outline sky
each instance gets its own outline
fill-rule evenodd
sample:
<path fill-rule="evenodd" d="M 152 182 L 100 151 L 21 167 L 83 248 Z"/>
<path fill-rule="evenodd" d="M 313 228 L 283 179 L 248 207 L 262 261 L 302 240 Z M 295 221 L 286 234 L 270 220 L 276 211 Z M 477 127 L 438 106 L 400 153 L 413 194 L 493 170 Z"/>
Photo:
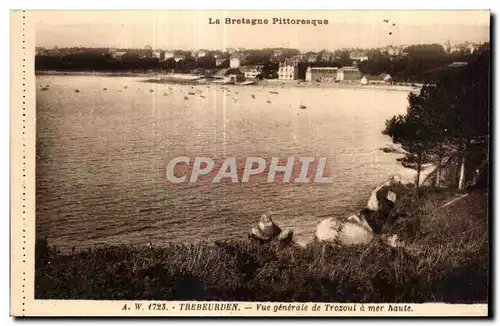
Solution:
<path fill-rule="evenodd" d="M 36 44 L 45 48 L 78 46 L 91 47 L 142 48 L 148 45 L 156 49 L 219 49 L 239 47 L 247 48 L 288 47 L 306 51 L 332 50 L 342 48 L 372 48 L 390 45 L 426 44 L 433 43 L 443 44 L 448 40 L 453 44 L 466 41 L 479 42 L 489 41 L 490 11 L 485 11 L 36 11 L 30 21 L 36 24 Z M 276 25 L 271 23 L 273 17 L 280 18 L 329 20 L 327 25 Z M 268 25 L 224 24 L 224 18 L 270 19 Z M 210 17 L 214 21 L 219 18 L 222 24 L 209 24 Z"/>

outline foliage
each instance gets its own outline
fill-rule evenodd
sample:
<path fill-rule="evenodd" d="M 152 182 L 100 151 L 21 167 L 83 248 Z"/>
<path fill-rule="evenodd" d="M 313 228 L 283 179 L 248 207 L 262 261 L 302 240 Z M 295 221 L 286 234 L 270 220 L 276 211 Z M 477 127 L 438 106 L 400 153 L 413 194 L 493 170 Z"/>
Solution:
<path fill-rule="evenodd" d="M 62 48 L 55 51 L 49 52 L 36 56 L 35 61 L 36 70 L 87 71 L 139 71 L 154 70 L 159 71 L 170 70 L 185 72 L 198 68 L 210 69 L 215 68 L 214 56 L 228 57 L 228 54 L 220 51 L 209 51 L 208 55 L 197 60 L 191 56 L 191 52 L 176 50 L 176 54 L 184 55 L 186 59 L 177 63 L 172 59 L 161 61 L 152 57 L 151 49 L 120 49 L 127 53 L 121 58 L 114 58 L 108 48 Z M 444 76 L 455 77 L 463 68 L 451 68 L 447 65 L 457 61 L 470 62 L 475 60 L 476 55 L 468 53 L 445 53 L 441 45 L 429 44 L 409 46 L 405 50 L 405 55 L 391 56 L 386 53 L 381 53 L 379 49 L 369 49 L 365 51 L 370 59 L 359 63 L 359 67 L 362 73 L 377 75 L 381 73 L 389 73 L 395 82 L 435 83 Z M 248 65 L 261 64 L 266 66 L 265 76 L 276 76 L 279 61 L 301 53 L 296 49 L 282 48 L 267 48 L 243 50 Z M 305 78 L 305 70 L 309 66 L 323 66 L 340 67 L 353 65 L 353 61 L 349 56 L 350 50 L 335 50 L 330 61 L 302 62 L 299 68 L 299 79 Z M 485 43 L 479 51 L 489 51 L 489 44 Z M 320 59 L 325 51 L 319 51 Z M 223 66 L 218 68 L 227 68 L 228 62 Z M 280 53 L 276 57 L 275 53 Z"/>
<path fill-rule="evenodd" d="M 410 93 L 408 97 L 409 103 L 406 114 L 394 116 L 386 122 L 386 128 L 381 132 L 390 136 L 395 143 L 400 143 L 407 154 L 399 160 L 404 166 L 417 169 L 417 179 L 423 163 L 440 161 L 444 155 L 449 155 L 458 149 L 466 151 L 472 138 L 488 136 L 489 131 L 489 51 L 479 55 L 476 60 L 472 62 L 454 79 L 444 75 L 437 85 L 424 85 L 419 94 Z M 488 142 L 483 142 L 483 153 L 487 150 Z"/>

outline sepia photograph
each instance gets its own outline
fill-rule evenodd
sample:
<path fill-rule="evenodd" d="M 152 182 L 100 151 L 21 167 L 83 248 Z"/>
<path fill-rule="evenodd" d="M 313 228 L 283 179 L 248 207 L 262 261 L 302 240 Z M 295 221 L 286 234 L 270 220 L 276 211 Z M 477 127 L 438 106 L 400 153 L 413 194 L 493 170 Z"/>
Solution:
<path fill-rule="evenodd" d="M 323 312 L 359 313 L 362 304 L 388 304 L 383 312 L 415 312 L 410 304 L 436 303 L 457 304 L 489 304 L 490 95 L 490 11 L 329 11 L 53 11 L 25 12 L 34 34 L 31 56 L 33 81 L 34 156 L 34 300 L 134 300 L 145 304 L 123 303 L 115 310 L 155 310 L 196 311 L 200 316 L 209 311 L 244 311 L 244 303 L 258 303 L 254 312 L 300 314 L 311 313 L 309 303 L 322 303 Z M 180 302 L 172 309 L 162 302 Z"/>

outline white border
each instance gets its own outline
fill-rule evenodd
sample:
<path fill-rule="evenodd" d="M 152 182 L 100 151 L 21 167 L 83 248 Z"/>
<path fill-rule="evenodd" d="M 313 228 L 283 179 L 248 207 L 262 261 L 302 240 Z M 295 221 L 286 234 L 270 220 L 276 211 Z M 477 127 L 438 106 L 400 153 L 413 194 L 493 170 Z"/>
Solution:
<path fill-rule="evenodd" d="M 72 3 L 65 1 L 48 0 L 43 2 L 31 0 L 29 1 L 1 2 L 7 6 L 2 12 L 3 16 L 0 23 L 3 39 L 8 42 L 10 37 L 9 26 L 9 9 L 152 9 L 247 9 L 396 9 L 489 9 L 498 14 L 498 1 L 453 1 L 453 5 L 424 0 L 416 2 L 390 1 L 377 1 L 376 3 L 369 1 L 336 2 L 334 6 L 326 6 L 324 0 L 311 0 L 293 3 L 289 1 L 279 5 L 274 2 L 255 0 L 251 2 L 234 2 L 217 0 L 209 1 L 185 1 L 173 2 L 142 0 L 140 2 L 123 0 L 119 2 L 122 6 L 117 6 L 118 3 L 108 4 L 101 1 L 89 0 L 84 2 Z M 4 103 L 4 109 L 0 111 L 0 146 L 3 154 L 0 158 L 2 191 L 0 197 L 0 204 L 4 212 L 2 220 L 4 233 L 9 231 L 9 207 L 10 203 L 9 166 L 10 128 L 9 124 L 10 118 L 9 109 L 10 81 L 8 73 L 4 73 L 2 92 Z M 8 316 L 9 310 L 10 292 L 5 290 L 9 288 L 9 270 L 3 267 L 2 272 L 3 289 L 2 306 L 4 310 L 3 317 Z M 10 71 L 10 43 L 0 53 L 6 72 Z M 6 233 L 3 238 L 4 243 L 2 253 L 4 262 L 9 258 L 9 239 Z M 91 320 L 83 323 L 101 324 L 105 321 Z M 10 324 L 14 322 L 10 317 L 9 320 L 2 320 L 2 324 Z M 427 324 L 437 322 L 441 323 L 445 321 L 423 321 Z M 495 125 L 498 125 L 498 112 L 495 117 Z M 494 94 L 496 94 L 499 86 L 495 84 Z M 498 222 L 493 233 L 497 235 Z M 493 202 L 499 202 L 496 194 Z M 495 51 L 494 55 L 496 63 L 498 58 Z M 122 322 L 120 319 L 110 322 Z M 262 324 L 269 321 L 257 321 Z M 496 153 L 498 149 L 494 140 Z M 496 75 L 497 69 L 491 73 Z M 324 322 L 332 323 L 332 319 Z M 372 323 L 373 319 L 365 322 Z M 344 321 L 333 321 L 341 323 Z"/>

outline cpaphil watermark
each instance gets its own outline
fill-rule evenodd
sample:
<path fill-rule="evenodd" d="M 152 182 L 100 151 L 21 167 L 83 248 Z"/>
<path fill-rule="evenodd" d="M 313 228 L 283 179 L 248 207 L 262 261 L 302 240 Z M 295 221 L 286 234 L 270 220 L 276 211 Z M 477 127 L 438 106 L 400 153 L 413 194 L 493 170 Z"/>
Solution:
<path fill-rule="evenodd" d="M 328 168 L 326 158 L 300 157 L 301 158 L 289 157 L 284 160 L 277 157 L 266 158 L 260 157 L 248 157 L 245 159 L 238 159 L 235 157 L 228 157 L 222 160 L 215 160 L 209 157 L 195 157 L 194 159 L 187 156 L 182 156 L 173 158 L 168 164 L 166 170 L 167 181 L 172 184 L 194 183 L 201 182 L 222 183 L 220 182 L 241 183 L 246 183 L 252 181 L 263 181 L 269 183 L 277 182 L 282 183 L 293 183 L 297 184 L 316 183 L 321 184 L 333 182 L 333 178 L 327 174 Z"/>

